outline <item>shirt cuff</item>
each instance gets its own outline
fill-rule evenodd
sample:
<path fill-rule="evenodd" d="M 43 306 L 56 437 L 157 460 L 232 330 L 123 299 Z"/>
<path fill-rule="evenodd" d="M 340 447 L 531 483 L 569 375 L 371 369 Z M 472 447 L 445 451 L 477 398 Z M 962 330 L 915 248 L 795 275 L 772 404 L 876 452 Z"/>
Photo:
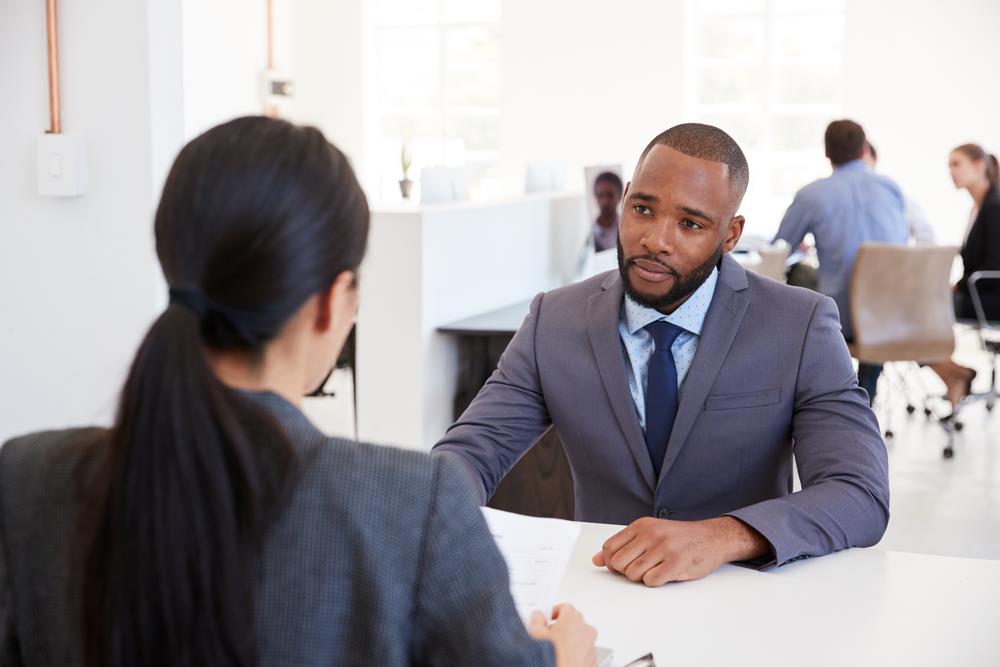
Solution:
<path fill-rule="evenodd" d="M 774 505 L 775 501 L 771 500 L 742 508 L 726 514 L 743 522 L 758 532 L 767 540 L 771 547 L 771 553 L 754 560 L 737 562 L 736 565 L 762 570 L 777 566 L 778 567 L 808 557 L 800 554 L 788 535 L 788 531 L 782 529 L 781 513 Z"/>

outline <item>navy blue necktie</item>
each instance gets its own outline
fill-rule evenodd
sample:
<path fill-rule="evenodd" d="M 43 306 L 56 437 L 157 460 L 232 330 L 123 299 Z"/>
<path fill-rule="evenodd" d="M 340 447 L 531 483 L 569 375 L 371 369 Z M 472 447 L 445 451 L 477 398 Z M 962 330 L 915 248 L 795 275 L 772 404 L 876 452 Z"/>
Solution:
<path fill-rule="evenodd" d="M 650 323 L 645 328 L 652 336 L 656 348 L 649 361 L 645 397 L 645 431 L 646 443 L 656 476 L 659 477 L 678 407 L 678 380 L 676 368 L 671 348 L 674 342 L 684 329 L 663 320 Z"/>

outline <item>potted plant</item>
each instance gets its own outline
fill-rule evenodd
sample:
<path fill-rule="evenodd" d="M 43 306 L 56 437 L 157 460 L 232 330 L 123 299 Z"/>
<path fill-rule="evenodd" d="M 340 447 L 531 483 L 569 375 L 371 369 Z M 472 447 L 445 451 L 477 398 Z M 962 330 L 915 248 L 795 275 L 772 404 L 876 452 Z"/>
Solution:
<path fill-rule="evenodd" d="M 403 175 L 403 179 L 399 181 L 401 194 L 404 199 L 408 199 L 412 190 L 413 181 L 409 179 L 408 174 L 409 169 L 412 165 L 412 156 L 407 143 L 405 141 L 402 146 L 401 155 L 401 166 Z"/>

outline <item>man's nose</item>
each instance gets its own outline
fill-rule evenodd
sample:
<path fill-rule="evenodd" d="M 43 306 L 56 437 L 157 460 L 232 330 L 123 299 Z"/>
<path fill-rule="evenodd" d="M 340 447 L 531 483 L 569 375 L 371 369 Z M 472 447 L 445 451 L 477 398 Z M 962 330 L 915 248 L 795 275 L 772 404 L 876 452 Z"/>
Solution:
<path fill-rule="evenodd" d="M 670 255 L 674 253 L 676 242 L 675 234 L 672 226 L 666 222 L 662 222 L 648 227 L 642 241 L 644 247 L 651 254 L 665 254 Z"/>

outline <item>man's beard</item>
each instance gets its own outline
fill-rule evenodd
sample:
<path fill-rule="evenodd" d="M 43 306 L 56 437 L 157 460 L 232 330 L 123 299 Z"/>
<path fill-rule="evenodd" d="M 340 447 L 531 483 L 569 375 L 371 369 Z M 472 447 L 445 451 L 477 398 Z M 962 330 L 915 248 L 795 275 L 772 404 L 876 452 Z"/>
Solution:
<path fill-rule="evenodd" d="M 626 261 L 620 237 L 617 242 L 617 250 L 619 269 L 626 294 L 634 301 L 640 305 L 657 310 L 662 310 L 686 298 L 696 291 L 711 274 L 713 269 L 717 267 L 721 259 L 723 246 L 721 242 L 714 252 L 707 260 L 683 277 L 672 267 L 654 255 L 648 255 L 631 257 Z M 639 291 L 632 284 L 628 268 L 635 259 L 642 259 L 656 263 L 668 271 L 674 279 L 672 288 L 665 294 L 661 296 L 647 294 Z"/>

